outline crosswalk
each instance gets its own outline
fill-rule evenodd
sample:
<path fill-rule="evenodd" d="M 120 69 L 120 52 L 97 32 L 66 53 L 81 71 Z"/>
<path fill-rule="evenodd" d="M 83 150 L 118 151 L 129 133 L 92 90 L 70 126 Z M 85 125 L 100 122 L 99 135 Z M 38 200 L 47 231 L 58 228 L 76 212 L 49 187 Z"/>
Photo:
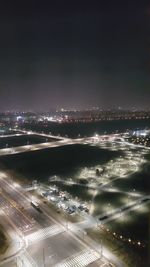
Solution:
<path fill-rule="evenodd" d="M 28 245 L 30 245 L 36 242 L 50 237 L 51 236 L 57 235 L 58 234 L 64 231 L 65 230 L 58 225 L 52 225 L 52 226 L 39 230 L 33 233 L 28 235 L 27 237 L 26 235 L 26 241 Z"/>
<path fill-rule="evenodd" d="M 55 267 L 82 267 L 86 266 L 95 261 L 99 259 L 98 253 L 96 256 L 96 253 L 93 251 L 92 251 L 85 249 L 87 250 L 84 250 L 78 253 L 73 255 L 73 256 L 68 258 L 61 262 L 55 265 Z"/>

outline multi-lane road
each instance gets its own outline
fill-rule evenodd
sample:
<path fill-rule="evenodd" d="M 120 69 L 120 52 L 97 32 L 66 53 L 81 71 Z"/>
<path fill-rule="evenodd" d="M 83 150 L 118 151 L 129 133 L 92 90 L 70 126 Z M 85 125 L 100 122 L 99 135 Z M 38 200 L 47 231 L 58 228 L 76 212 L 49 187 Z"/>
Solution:
<path fill-rule="evenodd" d="M 17 133 L 12 135 L 6 136 L 10 138 L 24 135 L 28 135 L 30 136 L 35 135 L 35 134 L 40 136 L 43 137 L 54 139 L 55 141 L 41 143 L 39 144 L 28 145 L 15 147 L 7 148 L 0 149 L 0 156 L 12 154 L 16 154 L 26 152 L 39 150 L 48 148 L 64 146 L 65 145 L 81 144 L 85 144 L 97 141 L 97 139 L 98 137 L 86 138 L 82 138 L 74 139 L 57 136 L 54 136 L 46 134 L 28 131 L 21 131 L 21 135 Z M 122 140 L 123 140 L 121 136 L 122 135 L 114 134 L 112 135 L 110 135 L 109 138 L 111 138 L 113 140 L 116 138 Z M 99 140 L 104 141 L 106 137 L 106 135 L 102 136 L 101 137 L 100 135 Z M 0 136 L 0 138 L 3 138 L 5 136 Z M 56 140 L 57 138 L 57 142 Z"/>

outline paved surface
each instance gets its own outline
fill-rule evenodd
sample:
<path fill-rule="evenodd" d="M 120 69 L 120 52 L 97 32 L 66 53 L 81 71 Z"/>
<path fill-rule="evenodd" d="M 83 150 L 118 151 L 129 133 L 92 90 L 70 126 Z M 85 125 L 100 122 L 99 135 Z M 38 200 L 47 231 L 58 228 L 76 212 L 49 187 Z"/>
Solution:
<path fill-rule="evenodd" d="M 37 243 L 39 241 L 46 239 L 50 237 L 58 234 L 64 232 L 63 228 L 57 225 L 52 225 L 52 226 L 45 228 L 39 230 L 33 233 L 26 236 L 26 241 L 28 245 L 29 246 L 33 244 L 33 243 Z"/>

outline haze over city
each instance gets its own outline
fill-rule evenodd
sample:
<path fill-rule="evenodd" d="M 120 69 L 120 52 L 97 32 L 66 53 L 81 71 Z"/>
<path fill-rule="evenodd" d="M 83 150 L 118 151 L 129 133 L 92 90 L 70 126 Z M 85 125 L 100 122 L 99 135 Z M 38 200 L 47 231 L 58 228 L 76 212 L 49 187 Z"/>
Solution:
<path fill-rule="evenodd" d="M 95 106 L 99 106 L 103 108 L 112 108 L 120 106 L 124 108 L 128 108 L 135 107 L 141 109 L 149 107 L 150 92 L 149 87 L 149 45 L 150 9 L 148 1 L 131 0 L 123 1 L 116 0 L 110 1 L 85 1 L 57 1 L 53 2 L 45 1 L 42 4 L 41 1 L 9 1 L 9 4 L 2 0 L 0 12 L 0 34 L 1 38 L 0 47 L 0 110 L 7 110 L 15 109 L 22 110 L 48 110 L 51 108 L 85 108 Z"/>

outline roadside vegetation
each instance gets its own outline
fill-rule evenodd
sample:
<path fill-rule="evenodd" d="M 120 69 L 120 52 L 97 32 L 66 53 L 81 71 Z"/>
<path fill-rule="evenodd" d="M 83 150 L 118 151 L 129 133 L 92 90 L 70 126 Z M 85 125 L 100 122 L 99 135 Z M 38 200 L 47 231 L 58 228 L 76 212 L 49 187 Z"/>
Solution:
<path fill-rule="evenodd" d="M 114 254 L 124 262 L 125 266 L 130 267 L 147 267 L 148 265 L 148 256 L 149 258 L 148 252 L 148 248 L 136 247 L 133 246 L 129 244 L 125 243 L 121 240 L 117 239 L 110 234 L 106 229 L 94 228 L 96 229 L 87 229 L 86 231 L 89 236 L 93 240 L 99 243 L 102 242 L 102 245 L 108 247 L 110 251 Z"/>
<path fill-rule="evenodd" d="M 4 253 L 8 247 L 8 240 L 4 232 L 4 230 L 2 226 L 0 224 L 0 255 Z"/>

